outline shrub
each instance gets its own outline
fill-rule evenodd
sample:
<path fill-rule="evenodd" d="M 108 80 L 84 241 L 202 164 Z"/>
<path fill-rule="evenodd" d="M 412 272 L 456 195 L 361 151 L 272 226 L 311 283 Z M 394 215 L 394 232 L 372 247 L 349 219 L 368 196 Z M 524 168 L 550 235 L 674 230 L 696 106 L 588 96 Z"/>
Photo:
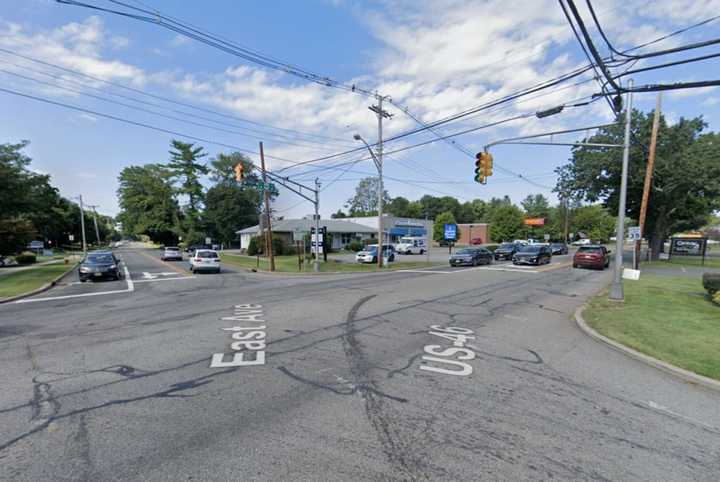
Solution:
<path fill-rule="evenodd" d="M 353 241 L 346 245 L 346 249 L 355 252 L 361 251 L 364 247 L 364 244 L 360 241 Z"/>
<path fill-rule="evenodd" d="M 35 254 L 30 252 L 24 252 L 14 257 L 16 261 L 16 262 L 21 265 L 27 265 L 36 263 L 37 259 Z"/>
<path fill-rule="evenodd" d="M 712 298 L 712 300 L 715 304 L 720 305 L 720 291 L 719 291 L 715 293 L 715 294 Z"/>
<path fill-rule="evenodd" d="M 708 291 L 710 295 L 714 295 L 720 291 L 720 273 L 703 273 L 703 287 Z"/>
<path fill-rule="evenodd" d="M 257 236 L 251 238 L 247 250 L 247 254 L 250 256 L 254 256 L 258 255 L 261 251 L 262 242 L 261 237 Z"/>

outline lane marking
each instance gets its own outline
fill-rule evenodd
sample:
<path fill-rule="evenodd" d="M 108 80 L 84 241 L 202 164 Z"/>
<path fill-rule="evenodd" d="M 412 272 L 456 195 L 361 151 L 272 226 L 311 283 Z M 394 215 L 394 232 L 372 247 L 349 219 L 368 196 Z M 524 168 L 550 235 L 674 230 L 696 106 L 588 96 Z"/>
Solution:
<path fill-rule="evenodd" d="M 176 276 L 178 277 L 168 278 L 146 279 L 139 280 L 135 280 L 134 283 L 160 282 L 163 281 L 171 281 L 184 280 L 195 279 L 198 277 L 194 276 Z"/>
<path fill-rule="evenodd" d="M 86 297 L 105 295 L 109 294 L 128 293 L 134 291 L 134 284 L 126 265 L 123 265 L 124 273 L 127 284 L 127 288 L 123 290 L 116 290 L 87 293 L 68 295 L 50 297 L 36 298 L 23 299 L 15 301 L 15 303 L 27 303 L 68 299 Z"/>
<path fill-rule="evenodd" d="M 648 406 L 653 409 L 658 411 L 663 412 L 668 414 L 705 427 L 714 430 L 717 428 L 696 419 L 682 415 L 669 409 L 669 408 L 652 401 L 648 401 Z"/>
<path fill-rule="evenodd" d="M 176 272 L 181 274 L 187 277 L 187 273 L 180 268 L 176 267 L 176 266 L 169 263 L 153 256 L 149 254 L 144 251 L 138 251 L 138 253 L 154 261 L 159 262 L 163 264 L 171 269 Z"/>
<path fill-rule="evenodd" d="M 444 271 L 433 271 L 417 269 L 413 270 L 414 269 L 409 269 L 405 270 L 396 270 L 396 272 L 420 273 L 433 274 L 449 274 L 452 272 Z"/>

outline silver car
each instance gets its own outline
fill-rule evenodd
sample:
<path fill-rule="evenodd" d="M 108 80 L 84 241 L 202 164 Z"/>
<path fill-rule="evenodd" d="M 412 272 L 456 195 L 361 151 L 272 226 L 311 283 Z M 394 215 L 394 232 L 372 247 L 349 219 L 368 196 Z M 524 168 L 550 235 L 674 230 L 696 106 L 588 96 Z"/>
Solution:
<path fill-rule="evenodd" d="M 193 273 L 200 271 L 211 271 L 219 274 L 221 270 L 220 262 L 220 258 L 217 252 L 213 250 L 199 249 L 190 257 L 190 271 Z"/>
<path fill-rule="evenodd" d="M 161 260 L 166 261 L 170 260 L 174 260 L 183 261 L 182 251 L 177 247 L 165 247 L 162 255 L 161 256 Z"/>

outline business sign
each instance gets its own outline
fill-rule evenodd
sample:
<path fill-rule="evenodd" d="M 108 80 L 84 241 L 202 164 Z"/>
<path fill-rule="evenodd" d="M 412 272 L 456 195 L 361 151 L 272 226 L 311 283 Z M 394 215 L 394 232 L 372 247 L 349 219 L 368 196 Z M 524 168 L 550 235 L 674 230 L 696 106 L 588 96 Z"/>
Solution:
<path fill-rule="evenodd" d="M 457 225 L 455 224 L 444 224 L 444 239 L 447 240 L 455 240 L 457 237 Z"/>
<path fill-rule="evenodd" d="M 44 242 L 39 240 L 34 240 L 36 241 L 31 241 L 28 246 L 29 249 L 35 250 L 39 250 L 44 248 Z"/>
<path fill-rule="evenodd" d="M 524 224 L 530 226 L 544 226 L 545 224 L 545 218 L 529 218 L 524 220 Z"/>
<path fill-rule="evenodd" d="M 546 242 L 550 240 L 550 234 L 545 233 L 547 234 L 544 235 L 544 239 Z"/>
<path fill-rule="evenodd" d="M 631 240 L 636 241 L 641 239 L 641 235 L 640 228 L 639 226 L 635 226 L 633 227 L 629 227 L 628 230 L 628 238 Z"/>

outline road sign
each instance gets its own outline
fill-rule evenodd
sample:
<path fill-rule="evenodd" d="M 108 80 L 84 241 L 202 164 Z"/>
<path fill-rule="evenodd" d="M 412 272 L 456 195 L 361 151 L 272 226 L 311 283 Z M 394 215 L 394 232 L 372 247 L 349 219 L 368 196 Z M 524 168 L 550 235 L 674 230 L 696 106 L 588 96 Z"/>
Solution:
<path fill-rule="evenodd" d="M 321 232 L 320 231 L 319 235 L 314 233 L 311 235 L 311 240 L 313 243 L 317 241 L 319 241 L 319 242 L 322 247 L 324 240 L 323 233 Z"/>
<path fill-rule="evenodd" d="M 574 238 L 575 233 L 571 232 L 569 234 L 569 238 L 572 239 Z"/>
<path fill-rule="evenodd" d="M 549 234 L 545 234 L 544 237 L 544 239 L 546 242 L 550 240 L 550 236 Z"/>
<path fill-rule="evenodd" d="M 205 243 L 206 245 L 210 245 L 212 243 L 212 239 L 210 237 L 206 237 L 205 239 Z"/>
<path fill-rule="evenodd" d="M 69 234 L 68 237 L 69 241 L 72 241 L 70 242 L 74 241 L 74 236 L 73 234 Z"/>
<path fill-rule="evenodd" d="M 628 238 L 631 240 L 640 240 L 641 232 L 640 234 L 640 229 L 639 225 L 634 227 L 629 227 L 628 230 Z"/>
<path fill-rule="evenodd" d="M 457 237 L 457 225 L 453 224 L 444 224 L 444 239 L 447 240 L 455 240 Z"/>

